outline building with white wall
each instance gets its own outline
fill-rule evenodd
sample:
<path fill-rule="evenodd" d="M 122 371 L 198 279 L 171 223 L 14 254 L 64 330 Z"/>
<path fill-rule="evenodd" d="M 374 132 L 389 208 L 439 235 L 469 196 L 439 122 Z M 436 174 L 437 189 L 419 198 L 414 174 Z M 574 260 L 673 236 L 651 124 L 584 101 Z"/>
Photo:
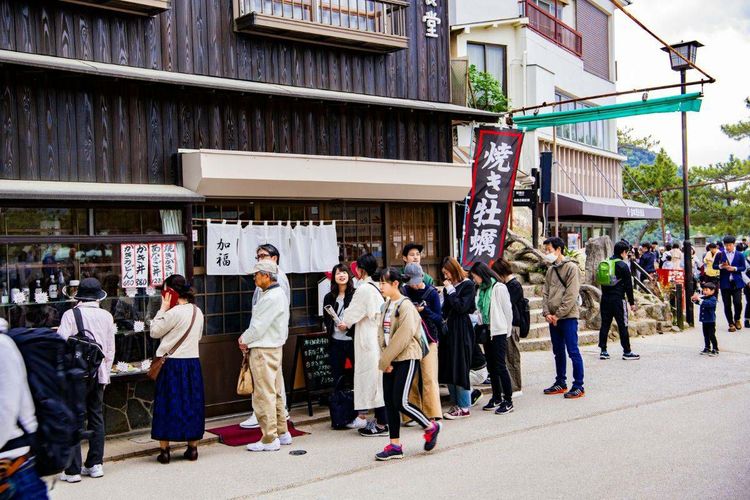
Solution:
<path fill-rule="evenodd" d="M 480 70 L 490 72 L 501 84 L 512 109 L 616 92 L 616 80 L 613 5 L 606 0 L 455 0 L 450 7 L 452 59 L 466 59 Z M 589 238 L 605 234 L 615 237 L 619 219 L 659 218 L 658 209 L 622 198 L 622 162 L 627 159 L 617 153 L 616 122 L 598 121 L 558 127 L 555 132 L 557 145 L 553 170 L 553 191 L 557 192 L 558 206 L 550 206 L 550 217 L 554 222 L 554 212 L 558 208 L 559 232 L 564 239 L 570 233 L 579 233 L 579 245 Z M 554 136 L 552 127 L 529 132 L 525 139 L 521 168 L 527 173 L 539 163 L 539 152 L 552 150 Z M 616 103 L 615 96 L 555 106 L 554 112 Z M 471 127 L 458 127 L 458 147 L 470 148 L 472 136 Z M 553 112 L 552 107 L 542 108 L 541 113 Z"/>

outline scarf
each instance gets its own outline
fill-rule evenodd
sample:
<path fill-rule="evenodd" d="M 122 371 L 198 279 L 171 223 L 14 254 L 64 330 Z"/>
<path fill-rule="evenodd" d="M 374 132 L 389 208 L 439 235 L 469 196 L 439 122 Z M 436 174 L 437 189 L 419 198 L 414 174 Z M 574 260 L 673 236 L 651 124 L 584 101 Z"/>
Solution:
<path fill-rule="evenodd" d="M 493 277 L 490 284 L 486 285 L 483 283 L 478 292 L 477 306 L 482 316 L 483 324 L 488 325 L 490 322 L 490 309 L 492 290 L 496 283 L 496 281 Z"/>

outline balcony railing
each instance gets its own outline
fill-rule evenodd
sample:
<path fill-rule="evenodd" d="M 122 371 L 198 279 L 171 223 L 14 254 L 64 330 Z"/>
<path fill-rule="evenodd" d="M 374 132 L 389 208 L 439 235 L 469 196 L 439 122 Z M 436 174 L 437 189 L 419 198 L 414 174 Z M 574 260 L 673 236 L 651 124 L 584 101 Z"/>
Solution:
<path fill-rule="evenodd" d="M 582 57 L 582 35 L 578 32 L 529 0 L 519 0 L 520 16 L 529 18 L 529 27 L 536 32 L 565 49 L 579 57 Z"/>
<path fill-rule="evenodd" d="M 307 41 L 321 44 L 351 47 L 365 50 L 385 52 L 406 48 L 408 44 L 406 29 L 406 9 L 409 5 L 408 0 L 234 0 L 235 30 L 250 33 L 262 33 L 270 36 Z"/>

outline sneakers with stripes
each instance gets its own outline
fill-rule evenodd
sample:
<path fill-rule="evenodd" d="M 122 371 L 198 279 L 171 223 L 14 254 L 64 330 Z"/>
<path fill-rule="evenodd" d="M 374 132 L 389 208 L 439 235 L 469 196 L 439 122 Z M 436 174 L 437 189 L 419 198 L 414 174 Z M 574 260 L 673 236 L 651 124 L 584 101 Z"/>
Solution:
<path fill-rule="evenodd" d="M 567 389 L 567 386 L 555 383 L 551 386 L 543 391 L 545 395 L 556 395 L 565 393 Z"/>

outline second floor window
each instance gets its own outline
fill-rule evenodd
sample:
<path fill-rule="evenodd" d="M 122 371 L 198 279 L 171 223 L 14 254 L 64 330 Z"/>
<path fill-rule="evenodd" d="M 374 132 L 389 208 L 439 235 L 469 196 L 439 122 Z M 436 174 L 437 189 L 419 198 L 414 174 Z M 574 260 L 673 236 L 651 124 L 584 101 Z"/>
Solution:
<path fill-rule="evenodd" d="M 498 81 L 504 94 L 507 96 L 506 79 L 506 46 L 485 44 L 467 43 L 467 50 L 469 65 L 474 65 L 479 72 L 487 72 Z"/>
<path fill-rule="evenodd" d="M 575 124 L 565 125 L 557 127 L 557 131 L 558 137 L 591 146 L 603 149 L 609 149 L 609 121 L 599 121 L 587 122 Z M 594 107 L 593 105 L 581 102 L 562 104 L 556 107 L 556 111 L 567 111 L 577 109 L 584 109 Z M 555 101 L 559 102 L 571 99 L 572 97 L 566 94 L 559 92 L 555 92 Z"/>

